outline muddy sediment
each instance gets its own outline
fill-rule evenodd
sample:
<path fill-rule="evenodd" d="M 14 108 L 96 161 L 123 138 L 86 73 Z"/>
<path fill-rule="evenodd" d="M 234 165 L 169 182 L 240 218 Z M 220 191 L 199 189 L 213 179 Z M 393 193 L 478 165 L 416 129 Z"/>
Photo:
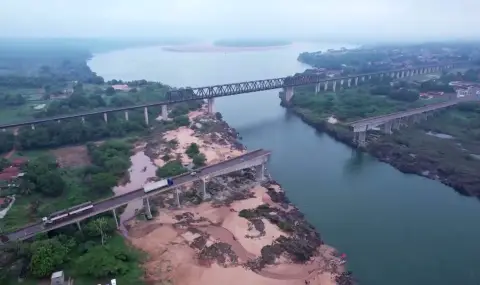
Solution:
<path fill-rule="evenodd" d="M 290 202 L 279 184 L 270 178 L 260 184 L 255 179 L 254 169 L 248 169 L 226 175 L 209 179 L 206 187 L 208 200 L 204 200 L 199 182 L 180 188 L 181 209 L 177 207 L 173 193 L 164 193 L 150 200 L 157 214 L 152 221 L 130 221 L 130 239 L 133 245 L 149 253 L 149 260 L 144 264 L 147 280 L 152 281 L 166 280 L 180 284 L 242 284 L 246 282 L 258 284 L 337 284 L 354 284 L 350 273 L 346 274 L 343 266 L 344 262 L 332 248 L 325 245 L 316 229 L 306 221 L 303 214 Z M 184 154 L 186 147 L 193 142 L 198 144 L 201 152 L 207 157 L 207 163 L 214 163 L 243 153 L 245 148 L 237 139 L 238 133 L 222 121 L 198 112 L 188 115 L 193 122 L 190 127 L 167 132 L 162 138 L 147 146 L 147 154 L 156 154 L 150 158 L 154 161 L 166 151 L 182 160 L 182 164 L 187 165 L 192 162 Z M 176 146 L 168 148 L 164 145 L 174 138 L 178 141 Z"/>

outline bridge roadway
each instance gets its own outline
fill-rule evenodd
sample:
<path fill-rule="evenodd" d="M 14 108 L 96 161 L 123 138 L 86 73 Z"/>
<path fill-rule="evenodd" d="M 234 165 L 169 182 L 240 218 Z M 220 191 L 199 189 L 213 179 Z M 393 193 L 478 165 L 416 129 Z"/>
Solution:
<path fill-rule="evenodd" d="M 392 113 L 385 115 L 376 116 L 363 119 L 351 122 L 348 125 L 355 128 L 362 128 L 368 126 L 374 127 L 385 123 L 393 120 L 411 116 L 444 108 L 458 104 L 460 102 L 465 101 L 465 99 L 455 99 L 444 102 L 429 105 L 409 110 L 405 111 L 398 112 Z"/>
<path fill-rule="evenodd" d="M 174 183 L 172 187 L 162 188 L 160 190 L 144 193 L 143 188 L 122 195 L 116 196 L 95 202 L 94 205 L 93 210 L 83 215 L 73 217 L 72 219 L 56 224 L 54 224 L 46 228 L 44 227 L 42 222 L 38 222 L 33 224 L 28 225 L 18 230 L 5 234 L 11 240 L 23 240 L 34 236 L 39 233 L 59 228 L 82 220 L 95 215 L 117 208 L 134 200 L 145 198 L 159 194 L 173 189 L 184 184 L 204 178 L 205 179 L 224 174 L 226 169 L 235 167 L 249 161 L 269 156 L 271 152 L 263 149 L 258 149 L 236 157 L 208 166 L 196 170 L 197 175 L 193 176 L 188 173 L 174 177 L 172 177 Z"/>
<path fill-rule="evenodd" d="M 252 81 L 211 86 L 194 88 L 184 88 L 168 91 L 166 95 L 167 100 L 117 108 L 108 108 L 80 113 L 56 116 L 12 123 L 0 124 L 0 129 L 3 129 L 42 123 L 89 116 L 130 110 L 172 104 L 187 101 L 209 99 L 219 97 L 235 95 L 275 89 L 305 85 L 309 85 L 328 82 L 333 82 L 349 80 L 357 78 L 363 78 L 378 75 L 385 75 L 398 74 L 404 72 L 415 72 L 430 70 L 439 70 L 444 68 L 468 64 L 468 62 L 452 62 L 433 65 L 418 66 L 410 68 L 380 71 L 372 73 L 358 74 L 343 77 L 329 78 L 323 78 L 318 75 L 307 74 L 303 75 Z"/>

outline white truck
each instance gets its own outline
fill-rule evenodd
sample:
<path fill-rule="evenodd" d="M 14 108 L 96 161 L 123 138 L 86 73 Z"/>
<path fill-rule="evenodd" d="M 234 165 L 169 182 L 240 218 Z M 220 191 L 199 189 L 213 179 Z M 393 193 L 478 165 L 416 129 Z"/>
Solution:
<path fill-rule="evenodd" d="M 173 181 L 171 178 L 167 178 L 159 181 L 154 182 L 146 183 L 143 188 L 145 193 L 146 193 L 159 189 L 169 186 L 171 186 L 173 185 Z"/>

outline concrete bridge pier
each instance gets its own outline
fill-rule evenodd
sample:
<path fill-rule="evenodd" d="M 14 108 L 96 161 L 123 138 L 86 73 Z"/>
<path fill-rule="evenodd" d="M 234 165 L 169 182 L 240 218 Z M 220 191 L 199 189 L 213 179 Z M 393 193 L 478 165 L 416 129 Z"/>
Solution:
<path fill-rule="evenodd" d="M 400 127 L 400 120 L 398 119 L 394 119 L 392 123 L 393 129 L 398 130 Z"/>
<path fill-rule="evenodd" d="M 342 88 L 344 84 L 344 80 L 342 80 L 344 79 L 340 80 L 340 88 Z"/>
<path fill-rule="evenodd" d="M 262 182 L 265 178 L 265 176 L 264 169 L 265 171 L 265 166 L 264 164 L 260 164 L 260 165 L 255 166 L 256 177 L 256 181 L 258 182 Z"/>
<path fill-rule="evenodd" d="M 35 125 L 33 123 L 31 126 L 32 131 L 33 130 L 35 130 Z"/>
<path fill-rule="evenodd" d="M 358 82 L 359 78 L 357 76 L 355 79 L 355 86 L 358 86 Z"/>
<path fill-rule="evenodd" d="M 365 82 L 365 76 L 362 76 L 361 78 L 362 82 Z"/>
<path fill-rule="evenodd" d="M 177 188 L 175 188 L 175 197 L 176 203 L 178 208 L 181 208 L 180 197 L 180 190 Z"/>
<path fill-rule="evenodd" d="M 81 227 L 80 221 L 77 221 L 76 224 L 78 228 L 79 231 L 82 232 L 82 228 Z"/>
<path fill-rule="evenodd" d="M 366 130 L 364 131 L 354 132 L 354 137 L 353 141 L 358 145 L 356 146 L 365 147 L 366 145 Z"/>
<path fill-rule="evenodd" d="M 116 223 L 117 230 L 120 226 L 116 213 L 115 209 L 112 209 L 113 216 Z"/>
<path fill-rule="evenodd" d="M 125 113 L 125 120 L 128 121 L 129 121 L 129 115 L 128 111 L 125 111 L 124 115 Z"/>
<path fill-rule="evenodd" d="M 336 81 L 333 81 L 333 92 L 337 91 L 336 90 Z"/>
<path fill-rule="evenodd" d="M 214 98 L 210 98 L 208 99 L 207 100 L 207 108 L 208 114 L 213 114 L 214 112 Z"/>
<path fill-rule="evenodd" d="M 145 107 L 144 109 L 144 113 L 145 123 L 148 127 L 149 124 L 149 118 L 148 111 L 148 107 Z"/>
<path fill-rule="evenodd" d="M 327 80 L 324 84 L 324 91 L 327 91 L 328 89 L 328 82 Z"/>
<path fill-rule="evenodd" d="M 347 80 L 347 85 L 350 89 L 351 86 L 351 78 Z"/>
<path fill-rule="evenodd" d="M 83 126 L 85 123 L 85 117 L 82 116 L 81 119 Z"/>
<path fill-rule="evenodd" d="M 316 94 L 320 92 L 321 90 L 321 85 L 322 84 L 319 83 L 315 84 L 315 92 Z"/>
<path fill-rule="evenodd" d="M 384 133 L 388 134 L 392 134 L 392 121 L 390 121 L 386 122 L 383 126 L 383 129 Z"/>
<path fill-rule="evenodd" d="M 371 80 L 372 76 L 373 75 L 369 75 L 368 79 Z"/>
<path fill-rule="evenodd" d="M 147 197 L 148 198 L 144 198 L 144 204 L 146 216 L 149 220 L 150 219 L 153 217 L 151 211 L 150 203 L 149 202 L 149 198 Z"/>
<path fill-rule="evenodd" d="M 205 200 L 209 198 L 209 196 L 207 192 L 206 191 L 206 182 L 207 184 L 206 178 L 202 178 L 201 180 L 202 182 L 201 186 L 202 194 L 202 199 Z"/>
<path fill-rule="evenodd" d="M 106 112 L 104 113 L 103 114 L 103 115 L 105 123 L 108 123 L 108 116 Z"/>
<path fill-rule="evenodd" d="M 294 91 L 293 87 L 289 86 L 291 87 L 285 87 L 284 90 L 285 94 L 285 98 L 286 102 L 290 102 L 291 99 L 294 95 Z"/>
<path fill-rule="evenodd" d="M 162 108 L 161 111 L 161 116 L 163 120 L 168 120 L 168 112 L 167 105 L 162 105 L 161 108 Z"/>

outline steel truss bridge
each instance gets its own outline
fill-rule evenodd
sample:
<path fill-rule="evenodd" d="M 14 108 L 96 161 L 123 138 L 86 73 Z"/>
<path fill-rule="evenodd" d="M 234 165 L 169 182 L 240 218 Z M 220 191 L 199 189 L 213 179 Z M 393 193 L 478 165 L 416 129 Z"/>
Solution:
<path fill-rule="evenodd" d="M 460 62 L 449 62 L 432 65 L 417 66 L 408 68 L 381 71 L 370 73 L 358 74 L 341 77 L 325 78 L 319 75 L 311 74 L 301 74 L 293 76 L 269 79 L 249 81 L 236 83 L 216 85 L 204 87 L 192 88 L 183 88 L 171 90 L 167 92 L 165 101 L 153 102 L 144 104 L 113 108 L 108 108 L 80 113 L 56 116 L 13 123 L 0 124 L 0 129 L 10 128 L 29 125 L 33 126 L 40 123 L 76 118 L 84 118 L 88 116 L 131 110 L 158 106 L 162 106 L 187 101 L 209 99 L 220 97 L 284 88 L 292 88 L 296 86 L 311 85 L 338 81 L 342 82 L 360 78 L 373 78 L 377 76 L 391 75 L 391 76 L 403 74 L 420 74 L 437 71 L 445 70 L 451 68 L 471 64 L 467 60 Z"/>

